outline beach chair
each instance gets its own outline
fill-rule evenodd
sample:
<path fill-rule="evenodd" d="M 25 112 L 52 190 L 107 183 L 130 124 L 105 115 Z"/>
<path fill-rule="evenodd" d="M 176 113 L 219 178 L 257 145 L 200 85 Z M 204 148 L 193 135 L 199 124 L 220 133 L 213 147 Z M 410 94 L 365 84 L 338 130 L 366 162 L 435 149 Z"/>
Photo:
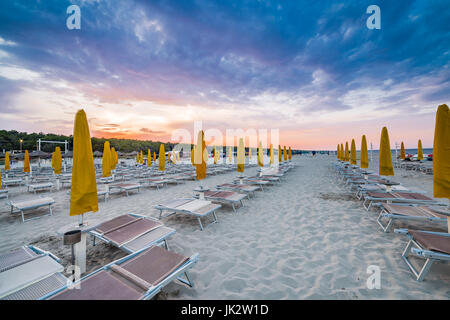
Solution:
<path fill-rule="evenodd" d="M 115 184 L 110 184 L 109 187 L 110 191 L 117 189 L 120 191 L 118 192 L 125 192 L 127 197 L 128 195 L 129 197 L 129 191 L 136 190 L 139 192 L 141 187 L 141 185 L 140 184 L 132 183 L 119 183 Z"/>
<path fill-rule="evenodd" d="M 37 191 L 50 190 L 53 188 L 53 184 L 49 182 L 46 183 L 42 183 L 30 184 L 27 185 L 27 191 L 30 192 L 30 190 L 34 192 L 35 195 Z"/>
<path fill-rule="evenodd" d="M 242 193 L 247 194 L 249 199 L 250 199 L 250 195 L 255 193 L 259 188 L 253 185 L 243 184 L 228 184 L 224 183 L 226 184 L 217 185 L 216 188 L 219 189 L 234 191 Z"/>
<path fill-rule="evenodd" d="M 389 232 L 394 220 L 413 221 L 423 221 L 442 223 L 445 225 L 447 221 L 446 215 L 443 215 L 440 211 L 426 206 L 422 206 L 407 204 L 392 204 L 382 203 L 380 205 L 381 211 L 377 219 L 378 223 L 384 232 Z M 383 224 L 383 219 L 387 219 L 389 221 L 385 224 Z"/>
<path fill-rule="evenodd" d="M 6 189 L 0 189 L 0 199 L 1 199 L 5 198 L 8 199 L 8 190 Z"/>
<path fill-rule="evenodd" d="M 362 198 L 364 199 L 363 204 L 364 207 L 368 212 L 374 203 L 380 203 L 384 202 L 391 203 L 408 203 L 412 204 L 433 205 L 438 205 L 438 202 L 428 197 L 423 194 L 415 192 L 371 192 L 363 193 Z"/>
<path fill-rule="evenodd" d="M 67 284 L 67 280 L 62 273 L 64 269 L 59 263 L 59 258 L 50 253 L 33 246 L 25 246 L 8 253 L 0 255 L 0 300 L 31 300 L 38 299 L 47 294 Z"/>
<path fill-rule="evenodd" d="M 387 192 L 387 190 L 386 185 L 376 183 L 374 184 L 367 183 L 369 184 L 362 184 L 357 186 L 356 194 L 356 198 L 360 200 L 362 199 L 364 193 L 371 191 L 374 192 Z M 395 185 L 390 187 L 391 191 L 400 192 L 410 192 L 412 191 L 403 186 L 399 185 Z"/>
<path fill-rule="evenodd" d="M 264 191 L 263 186 L 265 186 L 269 184 L 271 182 L 262 179 L 251 177 L 245 177 L 241 180 L 247 184 L 253 185 L 257 185 L 262 190 L 260 191 Z M 235 183 L 239 183 L 240 178 L 236 178 L 233 182 Z"/>
<path fill-rule="evenodd" d="M 74 285 L 79 285 L 79 289 L 71 289 L 68 285 L 43 297 L 42 299 L 57 300 L 145 300 L 150 299 L 160 292 L 164 286 L 175 280 L 177 280 L 191 287 L 194 286 L 188 275 L 188 271 L 198 260 L 198 254 L 187 257 L 167 250 L 158 246 L 154 246 L 141 251 L 136 252 L 109 264 L 97 270 L 75 282 Z"/>
<path fill-rule="evenodd" d="M 111 244 L 129 253 L 134 253 L 155 245 L 164 244 L 166 249 L 168 249 L 167 238 L 175 233 L 174 229 L 166 227 L 160 222 L 149 217 L 133 214 L 125 214 L 102 223 L 94 227 L 89 232 L 94 238 L 93 243 L 95 247 L 95 239 L 98 239 L 108 244 Z"/>
<path fill-rule="evenodd" d="M 163 187 L 167 185 L 169 181 L 169 179 L 161 178 L 145 178 L 147 179 L 140 180 L 139 183 L 147 187 L 156 187 L 159 191 L 160 186 Z"/>
<path fill-rule="evenodd" d="M 4 180 L 2 181 L 2 185 L 7 186 L 5 187 L 10 186 L 16 186 L 21 185 L 23 184 L 23 180 L 21 179 L 7 179 L 9 180 Z"/>
<path fill-rule="evenodd" d="M 449 233 L 401 229 L 394 229 L 395 233 L 406 235 L 410 239 L 402 254 L 402 258 L 406 263 L 409 268 L 414 275 L 417 281 L 422 281 L 425 277 L 434 262 L 450 262 L 450 235 Z M 410 253 L 411 254 L 426 261 L 419 270 L 414 267 L 409 258 Z"/>
<path fill-rule="evenodd" d="M 214 202 L 217 202 L 230 205 L 232 206 L 234 212 L 236 212 L 236 208 L 235 205 L 239 203 L 243 207 L 243 203 L 242 201 L 243 199 L 248 197 L 247 195 L 240 193 L 232 191 L 214 190 L 209 190 L 204 192 L 204 197 L 206 200 L 210 200 Z M 199 197 L 199 193 L 194 196 Z"/>
<path fill-rule="evenodd" d="M 193 198 L 183 198 L 177 199 L 170 200 L 160 204 L 153 207 L 160 211 L 159 219 L 167 217 L 177 213 L 180 213 L 196 217 L 199 223 L 201 231 L 204 229 L 201 220 L 201 218 L 211 215 L 213 216 L 213 221 L 209 225 L 217 222 L 217 217 L 215 212 L 222 206 L 219 204 L 214 204 L 210 201 L 200 200 Z M 170 213 L 165 216 L 161 216 L 163 211 L 170 211 Z"/>
<path fill-rule="evenodd" d="M 22 221 L 23 222 L 35 219 L 40 217 L 29 218 L 31 219 L 25 219 L 23 214 L 27 211 L 35 209 L 46 206 L 50 207 L 49 208 L 49 213 L 45 215 L 52 215 L 52 210 L 51 206 L 55 203 L 54 199 L 53 199 L 49 197 L 40 197 L 38 198 L 19 201 L 10 201 L 9 204 L 11 207 L 11 214 L 13 214 L 15 209 L 19 211 L 21 213 Z"/>

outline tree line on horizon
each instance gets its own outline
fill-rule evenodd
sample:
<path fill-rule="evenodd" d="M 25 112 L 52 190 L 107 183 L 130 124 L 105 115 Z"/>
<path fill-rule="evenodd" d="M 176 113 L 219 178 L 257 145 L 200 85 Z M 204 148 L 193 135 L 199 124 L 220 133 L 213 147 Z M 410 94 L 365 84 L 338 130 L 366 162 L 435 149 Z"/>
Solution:
<path fill-rule="evenodd" d="M 19 132 L 15 130 L 0 130 L 0 152 L 4 151 L 20 150 L 20 140 L 22 140 L 22 150 L 26 150 L 33 151 L 38 149 L 38 139 L 52 141 L 68 141 L 68 150 L 73 150 L 73 135 L 68 136 L 49 133 L 33 133 Z M 160 146 L 163 142 L 147 140 L 124 139 L 110 138 L 111 139 L 91 137 L 93 151 L 103 152 L 104 144 L 105 141 L 109 141 L 111 146 L 115 148 L 116 151 L 124 153 L 128 153 L 142 150 L 146 152 L 149 148 L 152 152 L 156 152 L 158 153 Z M 47 143 L 41 143 L 41 151 L 50 153 L 53 152 L 56 146 L 60 146 L 63 153 L 64 151 L 64 144 L 59 145 Z M 174 143 L 164 143 L 166 152 L 173 149 L 175 145 Z"/>

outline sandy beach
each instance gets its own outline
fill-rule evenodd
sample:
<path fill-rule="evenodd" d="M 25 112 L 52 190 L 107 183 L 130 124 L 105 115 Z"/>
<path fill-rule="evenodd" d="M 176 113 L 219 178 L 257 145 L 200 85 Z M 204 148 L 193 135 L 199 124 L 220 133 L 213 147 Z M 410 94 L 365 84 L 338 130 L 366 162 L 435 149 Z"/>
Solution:
<path fill-rule="evenodd" d="M 283 177 L 281 183 L 257 192 L 255 197 L 244 201 L 244 206 L 234 213 L 231 207 L 224 205 L 218 212 L 219 223 L 211 225 L 201 231 L 196 220 L 183 214 L 161 219 L 166 225 L 177 230 L 168 241 L 171 250 L 188 256 L 198 252 L 201 260 L 189 271 L 195 288 L 190 288 L 176 282 L 169 284 L 156 298 L 161 299 L 450 299 L 450 270 L 446 264 L 435 264 L 424 282 L 416 282 L 400 256 L 408 238 L 394 233 L 383 233 L 376 222 L 377 215 L 375 211 L 367 212 L 360 203 L 343 185 L 339 184 L 331 168 L 332 163 L 336 161 L 335 156 L 320 155 L 314 156 L 295 156 L 292 162 L 297 166 Z M 0 201 L 0 252 L 4 253 L 22 245 L 32 244 L 60 256 L 63 266 L 70 264 L 70 248 L 64 245 L 57 231 L 69 224 L 75 224 L 78 217 L 69 217 L 69 200 L 68 189 L 55 192 L 41 192 L 56 199 L 52 215 L 23 223 L 18 215 L 10 215 L 6 200 Z M 181 197 L 192 196 L 193 189 L 199 185 L 199 181 L 188 181 L 184 184 L 168 186 L 159 190 L 145 188 L 139 193 L 128 196 L 112 195 L 106 203 L 99 199 L 99 212 L 86 216 L 88 221 L 104 221 L 126 213 L 134 213 L 156 217 L 160 213 L 152 207 L 165 200 Z M 116 248 L 102 243 L 92 246 L 92 240 L 88 238 L 87 273 L 127 254 Z M 409 188 L 424 191 L 432 197 L 432 175 L 396 169 L 394 180 Z M 371 264 L 381 268 L 381 289 L 368 289 L 366 283 L 368 276 L 367 269 Z M 221 183 L 231 182 L 237 173 L 233 172 L 207 177 L 202 184 L 211 188 Z M 10 187 L 10 198 L 15 200 L 34 197 L 23 187 Z M 431 225 L 414 223 L 411 227 L 430 229 Z M 377 160 L 370 162 L 370 168 L 377 172 Z M 249 175 L 256 173 L 256 168 L 249 168 L 245 173 Z M 45 213 L 45 209 L 37 210 L 37 215 Z M 433 225 L 431 229 L 446 231 Z M 396 228 L 406 226 L 397 222 Z"/>

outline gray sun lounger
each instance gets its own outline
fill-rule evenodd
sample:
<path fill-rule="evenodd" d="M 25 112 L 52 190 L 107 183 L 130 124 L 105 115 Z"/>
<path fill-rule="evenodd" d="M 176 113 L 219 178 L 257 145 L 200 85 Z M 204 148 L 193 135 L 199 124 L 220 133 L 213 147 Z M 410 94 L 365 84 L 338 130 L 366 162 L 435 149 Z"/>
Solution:
<path fill-rule="evenodd" d="M 414 275 L 417 281 L 423 281 L 431 266 L 435 262 L 450 262 L 450 233 L 425 231 L 402 229 L 395 229 L 396 233 L 405 235 L 410 239 L 402 254 L 402 258 Z M 417 270 L 412 264 L 409 259 L 410 254 L 425 260 L 424 264 L 420 270 Z"/>
<path fill-rule="evenodd" d="M 8 190 L 6 189 L 0 189 L 0 199 L 1 199 L 5 198 L 8 199 Z"/>
<path fill-rule="evenodd" d="M 140 184 L 130 183 L 119 183 L 117 184 L 110 184 L 109 187 L 110 190 L 119 189 L 120 192 L 125 192 L 128 197 L 129 195 L 129 191 L 134 190 L 140 191 L 141 186 Z"/>
<path fill-rule="evenodd" d="M 42 299 L 59 300 L 145 300 L 150 299 L 160 292 L 164 286 L 175 280 L 178 280 L 192 288 L 193 284 L 188 275 L 188 271 L 198 260 L 198 254 L 187 257 L 167 250 L 158 246 L 154 246 L 137 252 L 115 261 L 87 275 L 73 285 L 79 284 L 79 289 L 74 289 L 70 290 L 68 286 L 63 287 L 43 297 Z"/>
<path fill-rule="evenodd" d="M 167 215 L 163 217 L 167 217 L 177 213 L 183 213 L 181 214 L 191 215 L 197 218 L 201 230 L 203 230 L 203 225 L 201 221 L 201 218 L 211 215 L 213 216 L 213 220 L 210 224 L 216 223 L 217 219 L 216 212 L 222 206 L 219 204 L 214 204 L 210 201 L 200 200 L 193 198 L 183 198 L 179 199 L 176 199 L 164 202 L 155 206 L 160 212 L 159 219 L 163 218 L 162 213 L 164 211 L 172 211 Z"/>
<path fill-rule="evenodd" d="M 35 219 L 39 217 L 29 218 L 31 219 L 25 219 L 24 216 L 25 211 L 27 211 L 35 209 L 46 206 L 50 207 L 49 208 L 49 213 L 46 215 L 52 215 L 52 210 L 51 205 L 55 203 L 55 202 L 52 198 L 48 197 L 36 198 L 36 199 L 17 201 L 10 201 L 11 210 L 11 214 L 13 214 L 15 209 L 19 211 L 21 214 L 22 218 L 22 222 Z"/>
<path fill-rule="evenodd" d="M 412 204 L 433 205 L 438 205 L 438 202 L 428 197 L 423 194 L 414 192 L 368 192 L 363 195 L 363 206 L 368 212 L 374 203 L 388 202 L 395 203 L 408 203 Z"/>
<path fill-rule="evenodd" d="M 168 249 L 167 238 L 171 236 L 175 233 L 174 229 L 166 227 L 160 222 L 149 217 L 133 214 L 126 214 L 112 219 L 93 227 L 93 229 L 89 231 L 92 236 L 94 236 L 94 246 L 96 237 L 102 241 L 115 246 L 129 253 L 134 253 L 155 245 L 164 244 L 166 249 Z"/>
<path fill-rule="evenodd" d="M 447 224 L 447 217 L 438 210 L 425 206 L 414 205 L 408 204 L 392 204 L 382 203 L 380 205 L 381 211 L 377 219 L 378 223 L 384 232 L 389 232 L 394 220 L 415 221 L 422 221 L 435 222 L 440 223 Z M 383 219 L 387 219 L 388 221 L 384 226 Z"/>
<path fill-rule="evenodd" d="M 59 263 L 59 259 L 50 253 L 32 246 L 25 246 L 0 256 L 0 300 L 31 300 L 38 299 L 47 294 L 67 284 L 67 280 L 62 274 L 64 268 Z"/>
<path fill-rule="evenodd" d="M 53 188 L 53 184 L 49 182 L 45 183 L 29 184 L 27 186 L 27 191 L 30 192 L 30 190 L 34 192 L 36 194 L 37 191 L 50 190 Z"/>
<path fill-rule="evenodd" d="M 145 178 L 147 179 L 140 180 L 139 183 L 147 187 L 156 187 L 159 191 L 160 186 L 164 187 L 165 186 L 170 182 L 170 179 L 160 178 Z"/>
<path fill-rule="evenodd" d="M 2 180 L 2 185 L 6 186 L 15 185 L 21 185 L 23 184 L 23 180 L 21 179 L 9 179 L 7 180 Z"/>
<path fill-rule="evenodd" d="M 229 183 L 231 184 L 225 184 L 217 185 L 216 188 L 219 189 L 228 190 L 243 193 L 248 194 L 246 195 L 250 196 L 250 194 L 254 194 L 259 188 L 253 185 L 243 184 L 233 184 Z"/>
<path fill-rule="evenodd" d="M 245 198 L 248 198 L 248 196 L 244 194 L 232 191 L 214 190 L 204 191 L 204 198 L 207 200 L 212 200 L 210 201 L 217 202 L 227 204 L 232 206 L 234 212 L 236 212 L 236 208 L 235 205 L 239 203 L 243 207 L 243 202 L 241 201 Z M 199 197 L 198 193 L 195 197 Z"/>

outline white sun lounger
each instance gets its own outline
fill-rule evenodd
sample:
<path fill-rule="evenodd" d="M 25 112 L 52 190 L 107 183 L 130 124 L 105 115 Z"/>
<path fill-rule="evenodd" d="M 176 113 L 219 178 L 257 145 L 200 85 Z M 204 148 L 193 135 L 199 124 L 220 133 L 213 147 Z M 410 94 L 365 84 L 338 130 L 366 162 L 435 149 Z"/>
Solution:
<path fill-rule="evenodd" d="M 58 263 L 59 259 L 52 254 L 32 246 L 25 246 L 0 256 L 0 300 L 31 300 L 38 299 L 47 294 L 67 284 L 67 280 L 62 274 L 63 266 Z"/>
<path fill-rule="evenodd" d="M 159 219 L 163 218 L 162 213 L 164 211 L 172 211 L 167 215 L 163 217 L 167 217 L 177 213 L 181 213 L 194 216 L 196 217 L 199 223 L 201 231 L 203 229 L 201 218 L 209 215 L 213 215 L 213 220 L 210 224 L 217 223 L 217 217 L 215 213 L 221 206 L 220 204 L 214 204 L 210 201 L 200 200 L 192 198 L 182 198 L 180 199 L 176 199 L 164 202 L 155 206 L 160 212 Z"/>
<path fill-rule="evenodd" d="M 191 287 L 194 286 L 188 275 L 188 270 L 193 267 L 198 260 L 198 253 L 188 257 L 169 251 L 158 246 L 154 246 L 141 251 L 139 251 L 117 260 L 87 275 L 73 284 L 78 285 L 80 289 L 71 290 L 66 286 L 52 292 L 41 298 L 43 299 L 60 300 L 146 300 L 150 299 L 160 292 L 164 286 L 175 280 L 177 280 Z"/>
<path fill-rule="evenodd" d="M 204 197 L 206 200 L 210 200 L 214 202 L 217 202 L 227 204 L 232 206 L 234 212 L 236 212 L 236 208 L 235 205 L 239 203 L 243 207 L 243 202 L 241 201 L 245 198 L 248 198 L 248 196 L 244 194 L 232 191 L 216 190 L 209 190 L 204 192 Z M 196 194 L 195 197 L 199 197 L 199 194 Z"/>
<path fill-rule="evenodd" d="M 37 191 L 47 190 L 51 190 L 53 188 L 53 184 L 49 182 L 48 183 L 44 183 L 30 184 L 27 185 L 27 191 L 30 192 L 30 190 L 34 192 L 36 194 Z"/>
<path fill-rule="evenodd" d="M 15 185 L 21 185 L 23 184 L 23 180 L 21 179 L 7 179 L 9 180 L 4 180 L 2 181 L 2 185 L 6 186 Z"/>
<path fill-rule="evenodd" d="M 410 239 L 402 254 L 402 258 L 414 275 L 417 281 L 422 281 L 428 272 L 431 266 L 435 262 L 450 262 L 450 233 L 425 231 L 402 229 L 395 229 L 395 233 L 406 235 Z M 424 264 L 420 270 L 417 270 L 412 264 L 409 259 L 410 254 L 425 260 Z"/>
<path fill-rule="evenodd" d="M 114 190 L 115 189 L 119 189 L 120 192 L 125 192 L 127 197 L 128 195 L 129 197 L 129 191 L 136 190 L 139 192 L 141 187 L 141 185 L 140 184 L 130 183 L 119 183 L 117 184 L 110 184 L 109 187 L 110 191 Z"/>
<path fill-rule="evenodd" d="M 112 219 L 93 227 L 89 232 L 90 234 L 94 236 L 94 246 L 96 238 L 106 243 L 111 244 L 129 253 L 134 253 L 145 249 L 154 245 L 164 244 L 166 249 L 168 249 L 167 239 L 175 233 L 175 229 L 169 228 L 165 226 L 160 222 L 149 217 L 135 214 L 127 214 Z"/>
<path fill-rule="evenodd" d="M 11 210 L 11 214 L 13 214 L 15 209 L 17 209 L 21 214 L 23 223 L 24 222 L 29 220 L 33 220 L 39 217 L 29 218 L 31 219 L 25 219 L 24 216 L 25 211 L 27 211 L 35 209 L 46 206 L 50 207 L 49 208 L 49 213 L 46 215 L 52 215 L 52 210 L 51 205 L 55 203 L 55 202 L 52 198 L 48 197 L 36 198 L 36 199 L 17 201 L 10 201 Z"/>

